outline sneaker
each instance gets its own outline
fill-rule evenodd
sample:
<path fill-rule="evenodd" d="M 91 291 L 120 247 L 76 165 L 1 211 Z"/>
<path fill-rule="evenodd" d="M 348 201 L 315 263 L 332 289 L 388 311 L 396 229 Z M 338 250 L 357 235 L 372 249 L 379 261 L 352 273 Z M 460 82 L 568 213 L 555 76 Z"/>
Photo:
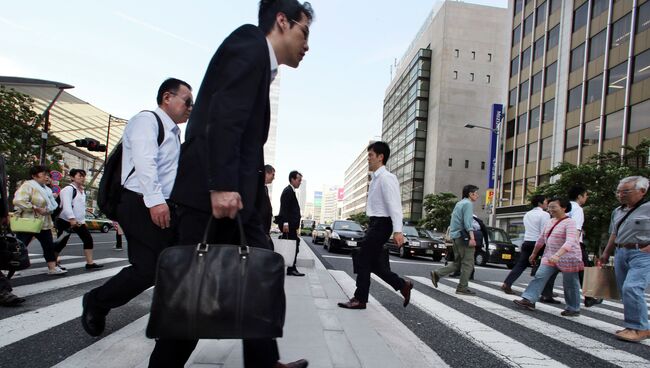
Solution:
<path fill-rule="evenodd" d="M 60 263 L 56 263 L 56 267 L 60 268 L 60 269 L 65 271 L 66 269 L 67 271 L 67 268 L 62 266 Z"/>
<path fill-rule="evenodd" d="M 597 304 L 601 304 L 603 301 L 603 299 L 599 298 L 585 297 L 584 302 L 585 307 L 591 307 Z"/>
<path fill-rule="evenodd" d="M 58 267 L 58 266 L 53 269 L 49 270 L 48 269 L 47 275 L 50 276 L 61 276 L 67 273 L 67 270 L 64 270 Z"/>
<path fill-rule="evenodd" d="M 86 264 L 85 266 L 86 270 L 98 269 L 103 267 L 104 266 L 99 264 L 93 263 L 91 264 Z"/>
<path fill-rule="evenodd" d="M 567 317 L 572 317 L 579 316 L 581 312 L 577 311 L 565 310 L 561 312 L 561 315 Z"/>
<path fill-rule="evenodd" d="M 431 271 L 431 279 L 433 284 L 435 288 L 438 288 L 438 281 L 440 280 L 440 276 L 434 271 Z"/>
<path fill-rule="evenodd" d="M 465 295 L 473 296 L 477 294 L 476 293 L 467 288 L 463 289 L 456 289 L 456 294 Z"/>

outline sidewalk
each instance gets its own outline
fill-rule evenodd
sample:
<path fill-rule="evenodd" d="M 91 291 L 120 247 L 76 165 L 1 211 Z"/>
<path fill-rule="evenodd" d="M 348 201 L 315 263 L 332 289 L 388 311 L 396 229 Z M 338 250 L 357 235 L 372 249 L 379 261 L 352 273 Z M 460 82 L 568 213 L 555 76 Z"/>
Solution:
<path fill-rule="evenodd" d="M 282 363 L 304 358 L 310 361 L 309 368 L 361 368 L 436 367 L 447 366 L 435 353 L 375 300 L 371 299 L 366 310 L 346 310 L 337 307 L 337 303 L 348 299 L 353 294 L 355 281 L 342 271 L 327 271 L 303 240 L 298 259 L 298 266 L 301 272 L 307 273 L 305 277 L 285 277 L 285 290 L 287 301 L 287 311 L 283 338 L 277 339 Z M 144 332 L 148 316 L 144 316 L 139 320 L 110 335 L 60 363 L 57 367 L 89 367 L 103 361 L 102 366 L 129 367 L 147 367 L 149 354 L 153 348 L 153 340 L 145 339 Z M 185 367 L 196 368 L 243 368 L 241 340 L 201 340 Z"/>

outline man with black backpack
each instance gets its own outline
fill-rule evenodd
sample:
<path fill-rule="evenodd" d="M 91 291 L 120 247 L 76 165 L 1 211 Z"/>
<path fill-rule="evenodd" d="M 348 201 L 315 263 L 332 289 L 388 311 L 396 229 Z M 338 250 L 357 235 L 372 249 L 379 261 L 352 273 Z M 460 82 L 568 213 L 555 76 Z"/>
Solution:
<path fill-rule="evenodd" d="M 180 131 L 177 125 L 187 121 L 193 106 L 191 86 L 185 82 L 174 78 L 169 78 L 163 82 L 158 91 L 157 98 L 158 108 L 154 111 L 142 111 L 129 120 L 122 139 L 121 182 L 122 188 L 116 208 L 117 219 L 121 225 L 127 241 L 130 266 L 123 269 L 103 285 L 84 295 L 83 300 L 82 324 L 86 332 L 92 336 L 98 336 L 104 331 L 106 316 L 111 309 L 122 306 L 154 284 L 157 259 L 162 250 L 173 244 L 174 234 L 172 227 L 173 208 L 168 201 L 175 180 L 180 152 Z"/>

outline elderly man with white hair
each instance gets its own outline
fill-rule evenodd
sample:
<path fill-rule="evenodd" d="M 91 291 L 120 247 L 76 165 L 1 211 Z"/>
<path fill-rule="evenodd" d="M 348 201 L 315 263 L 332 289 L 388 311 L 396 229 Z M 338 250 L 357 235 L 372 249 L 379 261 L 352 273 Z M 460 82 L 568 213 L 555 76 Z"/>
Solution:
<path fill-rule="evenodd" d="M 650 326 L 648 320 L 648 308 L 644 293 L 650 281 L 650 203 L 644 199 L 649 187 L 649 179 L 641 176 L 633 176 L 624 178 L 620 181 L 615 194 L 621 205 L 613 211 L 609 228 L 610 238 L 600 260 L 603 263 L 607 263 L 612 250 L 616 247 L 615 260 L 615 268 L 617 283 L 622 295 L 622 299 L 624 306 L 624 329 L 616 332 L 616 338 L 632 342 L 639 342 L 650 337 Z"/>

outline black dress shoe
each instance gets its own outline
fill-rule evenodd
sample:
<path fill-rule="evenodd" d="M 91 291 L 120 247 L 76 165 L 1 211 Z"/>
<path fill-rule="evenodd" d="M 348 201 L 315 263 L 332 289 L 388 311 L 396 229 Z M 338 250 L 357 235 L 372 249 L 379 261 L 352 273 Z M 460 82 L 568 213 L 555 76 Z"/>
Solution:
<path fill-rule="evenodd" d="M 282 364 L 284 363 L 277 362 L 274 368 L 304 368 L 308 367 L 308 361 L 304 359 L 301 359 L 290 363 Z"/>
<path fill-rule="evenodd" d="M 93 264 L 87 264 L 85 265 L 85 269 L 88 270 L 98 269 L 103 267 L 104 266 L 96 263 L 91 263 Z"/>
<path fill-rule="evenodd" d="M 411 291 L 414 287 L 412 282 L 407 280 L 401 289 L 400 292 L 404 298 L 403 306 L 406 307 L 409 303 L 410 301 Z"/>
<path fill-rule="evenodd" d="M 557 300 L 552 297 L 542 297 L 538 300 L 541 302 L 547 304 L 561 304 L 561 302 Z"/>
<path fill-rule="evenodd" d="M 295 268 L 290 268 L 292 269 L 287 269 L 287 275 L 294 276 L 305 276 L 305 274 L 300 272 Z"/>
<path fill-rule="evenodd" d="M 85 331 L 90 335 L 94 337 L 101 335 L 105 328 L 105 315 L 102 315 L 94 311 L 88 306 L 88 302 L 89 294 L 87 293 L 83 295 L 82 304 L 82 314 L 81 319 L 82 325 Z"/>
<path fill-rule="evenodd" d="M 584 303 L 585 307 L 591 307 L 597 304 L 601 304 L 603 301 L 603 299 L 590 297 L 585 297 Z"/>
<path fill-rule="evenodd" d="M 366 303 L 363 303 L 356 299 L 357 298 L 352 298 L 347 302 L 343 303 L 343 302 L 338 303 L 338 306 L 342 308 L 349 309 L 366 309 Z"/>

